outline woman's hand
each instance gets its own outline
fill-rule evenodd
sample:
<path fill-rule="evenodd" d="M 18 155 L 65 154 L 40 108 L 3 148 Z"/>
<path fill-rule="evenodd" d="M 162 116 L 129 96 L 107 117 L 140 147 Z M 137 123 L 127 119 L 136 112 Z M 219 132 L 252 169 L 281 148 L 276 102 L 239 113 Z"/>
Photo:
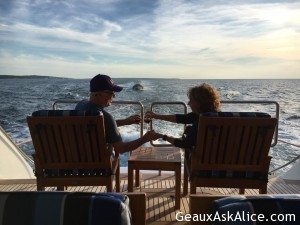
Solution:
<path fill-rule="evenodd" d="M 145 135 L 144 133 L 143 139 L 147 142 L 151 141 L 156 140 L 163 137 L 163 135 L 155 132 L 156 131 L 151 130 L 153 131 L 148 131 Z"/>
<path fill-rule="evenodd" d="M 147 112 L 146 113 L 144 118 L 145 122 L 147 121 L 151 121 L 153 119 L 157 118 L 157 114 L 153 113 L 155 112 L 149 111 Z"/>

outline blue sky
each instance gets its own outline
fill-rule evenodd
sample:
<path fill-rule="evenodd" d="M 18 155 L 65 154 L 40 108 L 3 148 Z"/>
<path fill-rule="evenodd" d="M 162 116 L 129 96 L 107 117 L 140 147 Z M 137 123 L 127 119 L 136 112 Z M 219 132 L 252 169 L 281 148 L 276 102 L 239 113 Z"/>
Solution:
<path fill-rule="evenodd" d="M 99 73 L 104 73 L 116 77 L 190 78 L 199 79 L 214 79 L 227 78 L 231 79 L 272 78 L 300 78 L 300 1 L 274 1 L 243 0 L 238 1 L 212 0 L 195 1 L 163 0 L 159 1 L 149 0 L 46 0 L 0 0 L 0 74 L 23 75 L 33 74 L 79 78 L 87 78 Z"/>

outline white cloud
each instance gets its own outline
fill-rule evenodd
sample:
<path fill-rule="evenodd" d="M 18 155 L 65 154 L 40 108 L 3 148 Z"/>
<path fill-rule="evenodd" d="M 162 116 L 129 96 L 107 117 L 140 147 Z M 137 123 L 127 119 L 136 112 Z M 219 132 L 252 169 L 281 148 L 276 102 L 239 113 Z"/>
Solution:
<path fill-rule="evenodd" d="M 112 17 L 108 19 L 92 13 L 88 14 L 84 11 L 69 17 L 54 17 L 47 26 L 21 21 L 13 23 L 2 23 L 0 27 L 0 33 L 6 34 L 0 36 L 0 41 L 18 43 L 29 48 L 39 49 L 42 53 L 34 56 L 34 50 L 30 54 L 34 57 L 50 64 L 70 66 L 71 63 L 82 65 L 74 72 L 94 70 L 99 64 L 104 68 L 114 67 L 112 70 L 121 75 L 131 76 L 137 73 L 141 75 L 153 76 L 158 74 L 171 76 L 186 77 L 212 75 L 233 77 L 246 75 L 273 76 L 278 75 L 296 77 L 299 70 L 300 52 L 300 3 L 240 4 L 204 4 L 200 1 L 191 2 L 185 1 L 169 1 L 159 1 L 159 5 L 150 14 L 134 14 L 121 19 Z M 88 1 L 82 4 L 95 4 L 108 8 L 113 14 L 116 1 L 93 1 L 88 3 Z M 24 60 L 24 56 L 14 55 L 11 51 L 11 57 L 15 60 Z M 20 6 L 22 12 L 30 13 L 25 3 Z M 79 11 L 76 4 L 71 1 L 67 5 Z M 0 72 L 13 69 L 2 64 Z M 58 60 L 48 57 L 56 53 Z M 81 56 L 81 59 L 73 59 L 74 55 Z M 35 69 L 35 73 L 44 73 L 37 71 L 37 67 L 31 67 Z M 8 47 L 3 47 L 4 51 L 9 51 Z M 37 5 L 43 3 L 36 1 Z M 9 57 L 4 59 L 9 61 Z"/>

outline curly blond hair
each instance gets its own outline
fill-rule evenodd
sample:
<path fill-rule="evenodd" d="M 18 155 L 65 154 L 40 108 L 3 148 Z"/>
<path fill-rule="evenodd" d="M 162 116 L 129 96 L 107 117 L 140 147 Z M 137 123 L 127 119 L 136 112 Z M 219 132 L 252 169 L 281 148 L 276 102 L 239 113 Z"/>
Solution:
<path fill-rule="evenodd" d="M 191 98 L 195 100 L 199 103 L 198 113 L 211 112 L 216 112 L 220 111 L 220 105 L 221 107 L 220 100 L 220 93 L 214 88 L 208 84 L 207 83 L 203 83 L 203 84 L 193 87 L 189 89 L 187 94 L 190 100 Z"/>

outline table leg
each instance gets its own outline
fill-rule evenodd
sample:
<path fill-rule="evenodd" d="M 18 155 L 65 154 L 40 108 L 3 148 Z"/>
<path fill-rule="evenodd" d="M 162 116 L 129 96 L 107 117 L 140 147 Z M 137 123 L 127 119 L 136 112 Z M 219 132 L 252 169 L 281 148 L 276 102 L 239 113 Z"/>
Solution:
<path fill-rule="evenodd" d="M 189 178 L 188 175 L 188 169 L 185 161 L 184 163 L 184 173 L 183 188 L 183 194 L 185 197 L 188 193 L 188 181 L 189 183 L 188 178 Z"/>
<path fill-rule="evenodd" d="M 135 171 L 135 187 L 139 187 L 140 185 L 140 172 L 137 168 Z"/>
<path fill-rule="evenodd" d="M 183 190 L 183 194 L 185 197 L 188 193 L 188 188 L 190 173 L 191 156 L 191 154 L 189 150 L 187 149 L 185 149 L 184 156 L 184 177 Z"/>
<path fill-rule="evenodd" d="M 181 165 L 179 164 L 180 165 L 176 166 L 175 173 L 175 207 L 176 209 L 180 209 L 181 192 Z"/>
<path fill-rule="evenodd" d="M 133 192 L 133 170 L 132 166 L 128 165 L 128 192 Z"/>

